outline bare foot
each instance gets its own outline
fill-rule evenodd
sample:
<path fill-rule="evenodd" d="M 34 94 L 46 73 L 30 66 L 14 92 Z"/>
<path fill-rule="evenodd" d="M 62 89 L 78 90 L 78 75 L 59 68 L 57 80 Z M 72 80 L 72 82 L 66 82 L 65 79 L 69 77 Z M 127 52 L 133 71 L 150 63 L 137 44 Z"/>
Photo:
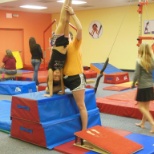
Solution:
<path fill-rule="evenodd" d="M 150 133 L 154 133 L 154 125 L 153 125 L 150 131 Z"/>
<path fill-rule="evenodd" d="M 136 126 L 143 128 L 145 128 L 144 125 L 144 124 L 139 123 L 135 123 Z"/>

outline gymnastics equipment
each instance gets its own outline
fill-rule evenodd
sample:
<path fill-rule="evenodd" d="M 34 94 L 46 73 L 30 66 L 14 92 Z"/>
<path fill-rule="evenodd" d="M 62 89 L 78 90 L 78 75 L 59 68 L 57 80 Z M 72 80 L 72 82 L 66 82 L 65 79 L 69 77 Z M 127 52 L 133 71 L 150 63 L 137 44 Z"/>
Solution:
<path fill-rule="evenodd" d="M 110 114 L 121 116 L 134 118 L 138 119 L 142 119 L 142 115 L 140 111 L 138 109 L 137 103 L 135 99 L 136 95 L 136 89 L 135 89 L 124 92 L 115 94 L 101 98 L 97 98 L 96 100 L 98 108 L 99 108 L 100 112 Z M 153 116 L 154 114 L 154 105 L 153 100 L 150 105 L 150 111 Z"/>
<path fill-rule="evenodd" d="M 36 85 L 34 81 L 23 81 L 25 82 L 21 81 L 8 80 L 0 82 L 0 94 L 3 95 L 16 95 L 26 93 L 36 92 Z"/>
<path fill-rule="evenodd" d="M 11 132 L 11 136 L 18 139 L 44 147 L 51 149 L 59 145 L 70 141 L 75 139 L 74 133 L 81 130 L 81 121 L 79 111 L 73 96 L 71 92 L 66 90 L 66 95 L 59 95 L 55 94 L 51 97 L 44 97 L 45 91 L 16 95 L 12 96 L 11 116 L 12 120 Z M 87 89 L 85 93 L 85 104 L 87 109 L 88 115 L 88 128 L 97 125 L 101 125 L 101 123 L 99 111 L 96 105 L 95 94 L 93 89 Z"/>
<path fill-rule="evenodd" d="M 143 146 L 140 144 L 130 140 L 120 135 L 109 130 L 105 127 L 99 126 L 95 126 L 85 130 L 83 130 L 75 133 L 76 137 L 76 140 L 74 145 L 90 150 L 100 153 L 113 153 L 115 154 L 134 153 L 143 149 Z"/>
<path fill-rule="evenodd" d="M 19 51 L 12 51 L 12 53 L 16 60 L 16 69 L 22 69 L 23 68 L 23 64 L 20 53 Z"/>
<path fill-rule="evenodd" d="M 78 146 L 74 146 L 74 141 L 69 141 L 71 142 L 68 142 L 59 146 L 57 146 L 53 149 L 55 150 L 62 153 L 73 154 L 99 154 L 95 152 L 90 150 L 86 149 L 83 148 Z M 123 130 L 121 130 L 109 127 L 106 127 L 107 129 L 124 137 L 127 135 L 131 134 L 131 132 Z"/>
<path fill-rule="evenodd" d="M 0 131 L 2 131 L 6 133 L 10 133 L 11 125 L 10 115 L 11 105 L 11 101 L 9 100 L 0 100 Z"/>
<path fill-rule="evenodd" d="M 126 138 L 131 140 L 140 144 L 144 147 L 141 151 L 137 152 L 139 154 L 150 154 L 154 153 L 153 142 L 153 136 L 143 135 L 145 134 L 130 133 L 132 134 L 128 134 L 126 137 Z"/>
<path fill-rule="evenodd" d="M 132 85 L 132 81 L 128 82 L 123 83 L 110 86 L 104 87 L 103 90 L 107 90 L 116 91 L 122 91 L 128 89 L 130 89 Z"/>
<path fill-rule="evenodd" d="M 104 83 L 115 84 L 127 82 L 129 81 L 129 76 L 128 72 L 115 72 L 117 73 L 105 74 L 104 77 Z"/>
<path fill-rule="evenodd" d="M 87 79 L 92 78 L 96 78 L 97 76 L 97 72 L 93 70 L 84 70 L 84 72 L 83 72 L 86 78 Z"/>

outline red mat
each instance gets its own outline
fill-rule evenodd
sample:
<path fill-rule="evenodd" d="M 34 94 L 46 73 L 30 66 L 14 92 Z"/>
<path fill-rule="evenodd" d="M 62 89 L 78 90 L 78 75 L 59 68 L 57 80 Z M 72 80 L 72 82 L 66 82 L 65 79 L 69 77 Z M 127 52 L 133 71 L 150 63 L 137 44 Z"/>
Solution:
<path fill-rule="evenodd" d="M 89 150 L 84 149 L 80 147 L 78 147 L 73 145 L 74 143 L 74 141 L 70 141 L 72 142 L 68 142 L 59 146 L 58 146 L 53 149 L 59 152 L 61 152 L 67 154 L 85 154 L 89 152 Z M 106 127 L 108 130 L 116 133 L 122 136 L 125 136 L 131 134 L 131 132 L 117 129 L 109 128 L 111 127 Z"/>
<path fill-rule="evenodd" d="M 87 70 L 84 70 L 84 74 L 86 78 L 87 79 L 92 78 L 96 78 L 97 76 L 97 72 L 93 70 L 89 70 L 91 69 Z"/>
<path fill-rule="evenodd" d="M 75 135 L 83 139 L 84 139 L 94 145 L 110 153 L 115 154 L 129 154 L 134 153 L 142 149 L 143 147 L 143 146 L 135 142 L 123 137 L 120 135 L 111 131 L 104 127 L 100 126 L 95 126 L 86 130 L 80 131 L 75 133 Z"/>
<path fill-rule="evenodd" d="M 121 91 L 125 90 L 130 89 L 130 87 L 116 86 L 109 86 L 102 89 L 104 90 L 108 90 L 117 91 Z"/>
<path fill-rule="evenodd" d="M 119 84 L 118 84 L 111 86 L 109 86 L 102 89 L 104 90 L 109 90 L 116 91 L 120 91 L 124 90 L 129 89 L 131 88 L 132 82 L 130 81 L 131 82 L 127 82 Z"/>
<path fill-rule="evenodd" d="M 39 83 L 46 83 L 47 82 L 47 78 L 48 72 L 47 70 L 45 71 L 39 71 L 38 73 L 38 77 Z M 26 73 L 22 74 L 21 79 L 22 80 L 30 80 L 31 81 L 33 77 L 33 72 L 28 72 L 30 73 Z"/>
<path fill-rule="evenodd" d="M 140 119 L 142 118 L 142 115 L 139 110 L 135 100 L 136 92 L 136 90 L 131 90 L 133 91 L 123 92 L 119 94 L 116 94 L 102 98 L 98 98 L 96 99 L 97 107 L 99 108 L 100 112 L 111 114 L 117 115 L 120 116 L 130 117 Z M 153 115 L 154 115 L 154 100 L 150 105 L 150 110 Z"/>

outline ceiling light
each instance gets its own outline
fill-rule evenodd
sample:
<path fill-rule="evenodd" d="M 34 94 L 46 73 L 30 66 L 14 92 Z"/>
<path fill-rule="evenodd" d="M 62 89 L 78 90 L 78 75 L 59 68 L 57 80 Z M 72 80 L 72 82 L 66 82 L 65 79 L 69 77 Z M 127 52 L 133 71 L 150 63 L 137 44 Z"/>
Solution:
<path fill-rule="evenodd" d="M 72 4 L 78 5 L 87 3 L 88 2 L 77 0 L 79 1 L 75 0 L 72 0 Z M 56 2 L 64 3 L 64 0 L 59 0 Z"/>
<path fill-rule="evenodd" d="M 40 10 L 43 9 L 47 9 L 47 7 L 40 6 L 32 5 L 23 5 L 19 7 L 23 8 L 32 9 L 36 9 Z"/>

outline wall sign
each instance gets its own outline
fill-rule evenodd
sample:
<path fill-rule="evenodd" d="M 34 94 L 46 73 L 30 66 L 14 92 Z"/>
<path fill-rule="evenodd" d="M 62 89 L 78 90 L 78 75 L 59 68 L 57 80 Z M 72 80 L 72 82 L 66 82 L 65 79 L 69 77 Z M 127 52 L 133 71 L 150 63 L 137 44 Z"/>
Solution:
<path fill-rule="evenodd" d="M 154 34 L 154 20 L 145 20 L 144 23 L 144 34 Z"/>
<path fill-rule="evenodd" d="M 91 22 L 91 23 L 89 27 L 89 34 L 92 38 L 97 39 L 102 35 L 103 29 L 102 24 L 98 21 L 95 21 Z"/>

